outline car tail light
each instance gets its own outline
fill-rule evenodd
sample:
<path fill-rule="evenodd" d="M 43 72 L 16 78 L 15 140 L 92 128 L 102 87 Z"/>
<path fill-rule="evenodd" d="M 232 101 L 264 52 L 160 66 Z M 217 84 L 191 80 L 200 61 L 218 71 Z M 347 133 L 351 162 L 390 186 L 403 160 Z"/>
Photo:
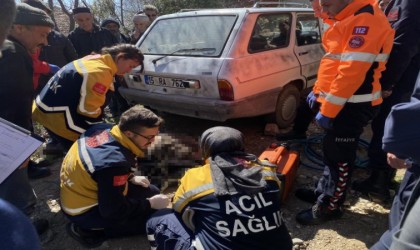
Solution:
<path fill-rule="evenodd" d="M 219 79 L 218 84 L 219 93 L 221 100 L 228 101 L 233 101 L 234 99 L 234 94 L 232 85 L 226 80 L 220 80 Z"/>

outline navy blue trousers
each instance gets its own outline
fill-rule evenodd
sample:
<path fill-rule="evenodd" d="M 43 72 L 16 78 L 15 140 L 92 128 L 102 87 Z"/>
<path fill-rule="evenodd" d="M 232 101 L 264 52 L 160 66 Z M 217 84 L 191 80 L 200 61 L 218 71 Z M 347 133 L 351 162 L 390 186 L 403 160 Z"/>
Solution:
<path fill-rule="evenodd" d="M 412 195 L 413 190 L 417 183 L 420 177 L 420 166 L 414 165 L 409 169 L 407 169 L 397 195 L 395 197 L 391 209 L 389 216 L 389 227 L 387 231 L 383 234 L 378 242 L 373 245 L 370 249 L 373 250 L 386 250 L 390 248 L 393 239 L 393 235 L 400 230 L 400 225 L 401 219 L 406 211 L 407 204 L 409 200 Z"/>
<path fill-rule="evenodd" d="M 181 222 L 182 220 L 179 215 L 175 213 L 172 209 L 162 209 L 153 214 L 147 223 L 146 227 L 147 235 L 149 241 L 152 248 L 158 250 L 171 249 L 184 250 L 195 249 L 191 245 L 191 243 L 193 236 L 192 232 Z"/>
<path fill-rule="evenodd" d="M 98 206 L 97 206 L 80 215 L 74 216 L 67 215 L 70 221 L 71 221 L 83 229 L 104 229 L 106 236 L 111 237 L 118 237 L 131 235 L 144 234 L 145 232 L 145 226 L 147 221 L 152 213 L 156 211 L 152 209 L 150 212 L 139 214 L 134 215 L 117 221 L 104 218 L 100 213 Z M 129 185 L 128 199 L 133 199 L 133 203 L 136 200 L 144 200 L 155 195 L 160 193 L 160 190 L 155 185 L 150 185 L 149 188 L 144 188 L 140 186 L 134 185 Z"/>

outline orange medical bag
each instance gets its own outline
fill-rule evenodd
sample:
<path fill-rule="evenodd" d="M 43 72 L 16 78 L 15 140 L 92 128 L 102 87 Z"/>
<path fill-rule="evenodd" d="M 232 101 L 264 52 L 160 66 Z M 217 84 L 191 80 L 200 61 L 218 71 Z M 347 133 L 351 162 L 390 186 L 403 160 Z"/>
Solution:
<path fill-rule="evenodd" d="M 285 201 L 290 191 L 296 175 L 299 164 L 299 152 L 293 150 L 289 150 L 286 144 L 280 144 L 273 143 L 267 148 L 265 150 L 259 157 L 260 160 L 266 160 L 272 163 L 277 165 L 277 175 L 281 182 L 282 187 L 282 191 L 281 198 L 283 203 Z"/>

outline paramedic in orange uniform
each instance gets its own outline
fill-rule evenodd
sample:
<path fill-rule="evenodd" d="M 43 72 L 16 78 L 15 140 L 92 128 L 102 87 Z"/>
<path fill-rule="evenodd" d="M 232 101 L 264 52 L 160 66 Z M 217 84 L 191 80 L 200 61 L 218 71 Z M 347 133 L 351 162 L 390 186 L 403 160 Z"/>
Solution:
<path fill-rule="evenodd" d="M 326 53 L 321 61 L 317 81 L 307 100 L 309 105 L 314 107 L 319 105 L 319 110 L 315 118 L 319 126 L 326 130 L 326 134 L 323 140 L 323 147 L 325 168 L 317 187 L 312 193 L 316 201 L 313 207 L 297 214 L 296 218 L 299 223 L 307 225 L 319 224 L 332 219 L 340 218 L 343 213 L 341 207 L 345 199 L 347 188 L 356 156 L 356 151 L 359 137 L 367 123 L 375 116 L 382 101 L 381 90 L 379 79 L 383 71 L 393 43 L 394 33 L 382 11 L 373 0 L 320 0 L 322 12 L 327 14 L 333 22 L 323 37 L 323 43 Z"/>

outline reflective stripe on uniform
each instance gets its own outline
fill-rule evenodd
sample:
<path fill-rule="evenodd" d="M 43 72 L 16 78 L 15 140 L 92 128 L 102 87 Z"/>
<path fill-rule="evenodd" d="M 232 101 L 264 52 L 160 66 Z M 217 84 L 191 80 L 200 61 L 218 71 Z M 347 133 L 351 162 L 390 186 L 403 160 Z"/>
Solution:
<path fill-rule="evenodd" d="M 200 240 L 197 236 L 194 240 L 193 239 L 191 245 L 197 250 L 205 250 L 205 249 Z"/>
<path fill-rule="evenodd" d="M 79 141 L 80 149 L 80 153 L 82 157 L 82 161 L 85 165 L 86 166 L 88 171 L 92 174 L 94 173 L 95 169 L 93 166 L 92 161 L 87 151 L 86 146 L 86 140 L 84 135 L 83 134 Z"/>
<path fill-rule="evenodd" d="M 265 179 L 267 179 L 266 177 L 271 177 L 270 179 L 274 178 L 276 177 L 276 173 L 272 171 L 264 170 L 262 170 L 261 173 L 264 178 L 265 176 Z"/>
<path fill-rule="evenodd" d="M 85 121 L 88 125 L 92 125 L 104 123 L 103 121 L 93 122 Z"/>
<path fill-rule="evenodd" d="M 155 241 L 155 237 L 154 234 L 148 234 L 147 237 L 148 240 L 151 241 Z"/>
<path fill-rule="evenodd" d="M 350 97 L 347 101 L 347 102 L 354 103 L 369 102 L 380 99 L 382 97 L 382 93 L 381 91 L 377 91 L 375 92 L 370 94 L 354 95 Z"/>
<path fill-rule="evenodd" d="M 187 201 L 196 195 L 206 191 L 208 191 L 214 188 L 213 184 L 212 183 L 208 183 L 208 184 L 203 185 L 193 189 L 186 192 L 180 197 L 179 198 L 173 206 L 174 210 L 179 211 L 179 208 Z"/>
<path fill-rule="evenodd" d="M 80 59 L 76 61 L 77 65 L 80 69 L 81 71 L 80 73 L 83 77 L 83 79 L 80 92 L 81 95 L 79 105 L 79 110 L 83 113 L 94 115 L 98 114 L 99 111 L 100 113 L 100 109 L 99 108 L 92 112 L 87 111 L 84 106 L 86 101 L 87 89 L 88 74 L 87 70 Z"/>
<path fill-rule="evenodd" d="M 67 213 L 71 215 L 78 214 L 91 208 L 98 205 L 98 203 L 96 203 L 85 207 L 77 208 L 68 208 L 64 206 L 62 205 L 64 204 L 61 204 L 61 208 Z"/>
<path fill-rule="evenodd" d="M 381 98 L 382 96 L 381 91 L 376 91 L 375 93 L 369 94 L 354 95 L 349 98 L 345 98 L 336 96 L 332 94 L 323 92 L 319 93 L 320 97 L 324 97 L 326 101 L 327 101 L 333 104 L 342 106 L 343 105 L 347 102 L 351 103 L 355 103 L 370 102 Z"/>
<path fill-rule="evenodd" d="M 323 58 L 328 58 L 336 60 L 345 61 L 357 61 L 373 63 L 374 62 L 386 62 L 389 56 L 389 54 L 383 54 L 383 53 L 376 55 L 376 54 L 360 52 L 349 52 L 345 53 L 337 54 L 326 53 Z"/>
<path fill-rule="evenodd" d="M 188 201 L 193 197 L 201 193 L 214 189 L 214 187 L 213 183 L 208 183 L 190 190 L 184 193 L 175 203 L 173 207 L 174 210 L 178 211 L 182 210 L 179 208 L 182 208 L 185 204 Z M 266 170 L 262 170 L 261 173 L 265 180 L 266 179 L 274 180 L 277 178 L 275 172 Z"/>
<path fill-rule="evenodd" d="M 50 107 L 45 104 L 41 101 L 40 96 L 38 95 L 35 100 L 37 106 L 48 112 L 55 112 L 60 111 L 64 112 L 64 114 L 66 118 L 67 124 L 69 127 L 71 129 L 80 133 L 80 134 L 85 132 L 85 129 L 77 126 L 75 124 L 73 121 L 70 111 L 68 106 L 64 106 Z"/>

